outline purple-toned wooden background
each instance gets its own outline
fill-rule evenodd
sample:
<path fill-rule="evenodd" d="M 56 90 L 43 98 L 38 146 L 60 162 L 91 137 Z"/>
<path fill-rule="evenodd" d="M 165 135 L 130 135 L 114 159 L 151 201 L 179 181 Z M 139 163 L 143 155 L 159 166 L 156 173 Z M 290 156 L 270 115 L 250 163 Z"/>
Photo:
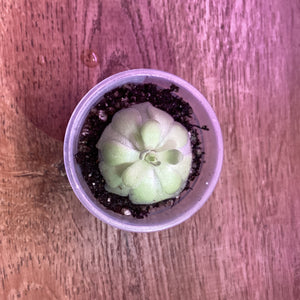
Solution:
<path fill-rule="evenodd" d="M 300 7 L 298 1 L 262 0 L 238 1 L 154 0 L 72 1 L 0 0 L 0 276 L 0 299 L 278 299 L 300 299 L 300 173 L 300 58 Z M 65 127 L 73 109 L 83 95 L 99 81 L 116 72 L 139 67 L 159 69 L 174 73 L 196 86 L 210 102 L 219 118 L 224 136 L 225 153 L 224 164 L 220 180 L 213 195 L 200 211 L 188 221 L 172 229 L 158 233 L 138 234 L 123 232 L 101 223 L 86 211 L 74 195 L 62 170 L 62 144 Z M 97 53 L 99 63 L 93 68 L 87 67 L 80 58 L 82 52 L 91 49 Z"/>

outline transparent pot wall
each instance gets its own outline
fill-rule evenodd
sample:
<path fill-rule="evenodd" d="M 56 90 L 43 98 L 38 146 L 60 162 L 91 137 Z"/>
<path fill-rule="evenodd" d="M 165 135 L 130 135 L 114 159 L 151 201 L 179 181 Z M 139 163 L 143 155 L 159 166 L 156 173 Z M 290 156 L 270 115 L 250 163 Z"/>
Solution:
<path fill-rule="evenodd" d="M 88 92 L 75 109 L 69 122 L 65 137 L 64 150 L 65 165 L 68 177 L 75 194 L 86 208 L 99 219 L 111 225 L 124 230 L 143 232 L 162 230 L 176 225 L 186 220 L 198 210 L 205 202 L 212 192 L 218 179 L 222 165 L 223 151 L 222 137 L 220 127 L 217 119 L 212 109 L 204 97 L 193 87 L 185 81 L 171 74 L 155 70 L 143 69 L 137 69 L 116 74 L 108 78 L 101 82 Z M 204 156 L 205 163 L 202 164 L 200 175 L 193 184 L 193 189 L 185 193 L 181 201 L 171 208 L 162 208 L 155 213 L 143 219 L 136 219 L 131 216 L 123 216 L 107 209 L 103 206 L 94 198 L 82 176 L 81 171 L 74 158 L 77 151 L 79 135 L 80 131 L 91 108 L 97 104 L 105 93 L 125 83 L 153 83 L 162 88 L 169 88 L 172 83 L 179 87 L 178 95 L 191 105 L 194 115 L 194 123 L 201 126 L 206 125 L 210 131 L 200 130 L 200 138 L 205 155 Z"/>

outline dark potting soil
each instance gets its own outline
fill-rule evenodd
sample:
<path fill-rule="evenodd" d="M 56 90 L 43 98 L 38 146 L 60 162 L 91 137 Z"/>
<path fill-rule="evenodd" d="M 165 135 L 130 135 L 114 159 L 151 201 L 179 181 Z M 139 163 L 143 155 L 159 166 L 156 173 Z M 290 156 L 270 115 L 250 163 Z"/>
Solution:
<path fill-rule="evenodd" d="M 78 151 L 76 155 L 76 159 L 81 169 L 83 176 L 95 198 L 104 206 L 118 213 L 126 215 L 131 215 L 136 218 L 142 218 L 161 207 L 172 206 L 176 204 L 180 200 L 180 196 L 186 191 L 191 188 L 191 184 L 195 178 L 199 175 L 200 170 L 200 166 L 203 162 L 203 153 L 199 137 L 200 129 L 209 130 L 206 126 L 200 127 L 193 123 L 192 115 L 193 111 L 189 104 L 176 94 L 179 91 L 177 86 L 171 85 L 169 89 L 159 89 L 155 84 L 126 84 L 111 91 L 105 94 L 103 99 L 99 99 L 99 103 L 92 109 L 86 119 L 80 134 L 79 140 Z M 114 114 L 118 111 L 135 104 L 149 102 L 154 106 L 169 113 L 175 120 L 183 125 L 189 131 L 192 149 L 193 161 L 191 170 L 186 187 L 179 197 L 169 199 L 150 205 L 137 205 L 132 203 L 129 198 L 110 193 L 105 190 L 105 182 L 98 168 L 98 151 L 96 145 L 102 133 L 106 127 L 111 121 Z"/>

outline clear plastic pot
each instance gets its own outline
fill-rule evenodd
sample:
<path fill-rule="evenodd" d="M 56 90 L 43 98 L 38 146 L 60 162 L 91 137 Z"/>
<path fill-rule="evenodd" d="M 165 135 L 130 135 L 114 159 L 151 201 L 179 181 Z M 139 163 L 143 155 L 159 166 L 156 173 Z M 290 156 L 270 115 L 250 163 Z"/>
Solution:
<path fill-rule="evenodd" d="M 172 74 L 157 70 L 149 69 L 136 69 L 115 74 L 111 76 L 99 83 L 84 96 L 75 109 L 69 121 L 65 136 L 64 145 L 64 162 L 67 175 L 74 192 L 83 205 L 96 217 L 106 223 L 123 230 L 138 232 L 152 232 L 170 228 L 181 223 L 186 220 L 199 210 L 207 200 L 211 194 L 217 182 L 221 171 L 223 156 L 223 143 L 221 130 L 216 115 L 207 101 L 200 92 L 186 81 Z M 80 131 L 90 110 L 100 101 L 104 94 L 117 87 L 127 83 L 153 83 L 162 88 L 169 88 L 172 83 L 176 85 L 180 88 L 178 94 L 191 105 L 194 113 L 195 121 L 201 126 L 206 125 L 209 129 L 209 131 L 202 130 L 200 136 L 205 153 L 204 158 L 205 162 L 202 165 L 200 174 L 193 184 L 192 190 L 188 191 L 177 204 L 170 208 L 163 208 L 143 219 L 138 219 L 116 213 L 104 207 L 94 198 L 81 173 L 81 171 L 75 159 L 75 155 L 77 151 Z"/>

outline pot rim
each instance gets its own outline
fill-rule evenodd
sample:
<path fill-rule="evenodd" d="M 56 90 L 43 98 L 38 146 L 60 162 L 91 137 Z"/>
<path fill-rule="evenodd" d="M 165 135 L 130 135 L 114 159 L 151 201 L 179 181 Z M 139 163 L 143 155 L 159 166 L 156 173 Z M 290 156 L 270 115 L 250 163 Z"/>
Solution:
<path fill-rule="evenodd" d="M 212 193 L 217 183 L 221 172 L 223 160 L 223 142 L 221 129 L 215 113 L 210 105 L 203 95 L 193 86 L 182 78 L 167 72 L 153 69 L 133 69 L 115 74 L 103 80 L 90 89 L 77 105 L 70 118 L 66 131 L 64 141 L 64 160 L 67 176 L 74 192 L 77 197 L 86 209 L 96 217 L 102 221 L 112 226 L 123 230 L 135 232 L 150 232 L 163 230 L 177 225 L 185 221 L 200 209 Z M 113 88 L 109 87 L 117 81 L 136 76 L 161 78 L 167 80 L 192 94 L 202 105 L 211 119 L 216 134 L 218 149 L 218 153 L 216 161 L 216 167 L 214 168 L 212 177 L 200 201 L 198 201 L 189 209 L 185 211 L 176 218 L 162 224 L 148 225 L 136 225 L 127 223 L 112 217 L 105 213 L 105 208 L 101 208 L 95 204 L 93 200 L 87 195 L 82 187 L 76 172 L 76 165 L 74 149 L 74 140 L 81 130 L 81 126 L 78 126 L 78 122 L 82 120 L 85 114 L 84 120 L 92 107 L 99 101 L 99 97 L 97 97 L 100 92 L 104 94 Z"/>

